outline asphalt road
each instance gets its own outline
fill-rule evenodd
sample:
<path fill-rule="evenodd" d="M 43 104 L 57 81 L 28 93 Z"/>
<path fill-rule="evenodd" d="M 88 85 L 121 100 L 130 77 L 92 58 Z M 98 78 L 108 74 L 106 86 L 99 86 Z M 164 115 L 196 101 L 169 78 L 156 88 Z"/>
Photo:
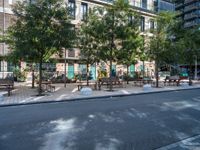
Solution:
<path fill-rule="evenodd" d="M 39 104 L 22 106 L 4 107 L 0 107 L 0 150 L 150 150 L 160 148 L 187 138 L 200 135 L 200 89 L 188 90 L 151 94 L 130 96 L 125 97 L 102 99 L 96 99 L 81 101 Z M 188 146 L 190 148 L 200 149 L 200 138 L 196 140 L 195 147 Z M 177 150 L 186 148 L 180 146 L 175 148 Z"/>

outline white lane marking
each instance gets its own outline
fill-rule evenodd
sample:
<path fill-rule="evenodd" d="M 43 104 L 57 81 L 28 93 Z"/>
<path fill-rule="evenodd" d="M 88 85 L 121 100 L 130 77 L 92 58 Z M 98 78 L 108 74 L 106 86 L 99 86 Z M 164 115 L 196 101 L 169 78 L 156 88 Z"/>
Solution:
<path fill-rule="evenodd" d="M 67 94 L 63 94 L 61 95 L 57 98 L 55 99 L 58 100 L 56 101 L 61 100 L 65 97 L 67 97 Z"/>
<path fill-rule="evenodd" d="M 41 97 L 37 97 L 32 100 L 35 101 L 36 101 L 43 98 L 44 97 L 46 96 L 39 96 Z"/>
<path fill-rule="evenodd" d="M 58 91 L 60 88 L 60 87 L 58 87 L 54 89 L 56 90 L 54 91 Z"/>
<path fill-rule="evenodd" d="M 122 93 L 125 94 L 131 94 L 129 92 L 125 90 L 121 90 Z"/>
<path fill-rule="evenodd" d="M 200 102 L 200 96 L 198 97 L 194 97 L 193 100 L 199 102 Z"/>
<path fill-rule="evenodd" d="M 188 138 L 187 139 L 174 143 L 167 146 L 165 146 L 161 148 L 155 149 L 158 150 L 169 150 L 173 148 L 175 148 L 179 146 L 181 148 L 189 148 L 187 149 L 192 148 L 191 150 L 195 148 L 193 147 L 198 147 L 194 149 L 199 150 L 200 150 L 200 141 L 199 139 L 199 143 L 195 142 L 192 141 L 195 140 L 199 138 L 200 138 L 200 135 L 198 135 L 190 138 Z"/>
<path fill-rule="evenodd" d="M 74 88 L 72 91 L 72 93 L 76 93 L 74 92 L 78 91 L 78 88 Z"/>
<path fill-rule="evenodd" d="M 29 102 L 34 99 L 33 97 L 29 97 L 19 102 L 20 103 Z"/>

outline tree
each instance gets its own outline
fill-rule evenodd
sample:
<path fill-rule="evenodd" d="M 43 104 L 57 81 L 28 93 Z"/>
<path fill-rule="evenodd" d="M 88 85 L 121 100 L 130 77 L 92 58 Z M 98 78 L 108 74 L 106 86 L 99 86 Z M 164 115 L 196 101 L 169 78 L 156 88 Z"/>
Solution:
<path fill-rule="evenodd" d="M 148 37 L 146 35 L 148 34 L 146 33 L 140 37 L 142 37 L 142 40 L 140 41 L 142 41 L 139 48 L 138 55 L 139 59 L 142 61 L 143 65 L 142 64 L 143 67 L 142 72 L 142 76 L 144 79 L 145 75 L 145 61 L 149 60 L 148 55 L 149 48 Z"/>
<path fill-rule="evenodd" d="M 171 50 L 169 47 L 169 42 L 171 34 L 168 34 L 171 32 L 169 32 L 172 26 L 174 26 L 175 22 L 175 15 L 174 13 L 166 12 L 161 12 L 156 18 L 157 27 L 153 30 L 152 31 L 153 35 L 150 40 L 150 48 L 149 55 L 151 59 L 155 61 L 155 67 L 156 83 L 156 87 L 158 87 L 158 80 L 159 76 L 158 75 L 158 69 L 161 63 L 163 63 L 166 59 L 170 57 L 169 52 Z"/>
<path fill-rule="evenodd" d="M 117 61 L 117 55 L 119 51 L 123 50 L 122 46 L 122 42 L 124 38 L 125 34 L 125 31 L 128 19 L 128 13 L 131 9 L 129 5 L 128 1 L 121 0 L 113 1 L 113 5 L 106 6 L 106 7 L 101 9 L 103 10 L 98 13 L 102 15 L 98 18 L 100 21 L 98 27 L 97 37 L 100 39 L 99 44 L 100 51 L 99 55 L 102 61 L 109 62 L 110 78 L 110 85 L 109 90 L 112 91 L 112 73 L 111 75 L 113 61 Z"/>
<path fill-rule="evenodd" d="M 167 39 L 168 44 L 166 44 L 168 47 L 168 51 L 164 51 L 168 53 L 168 58 L 167 55 L 164 54 L 165 58 L 164 58 L 166 62 L 170 63 L 179 64 L 188 64 L 189 68 L 189 85 L 193 84 L 192 83 L 191 78 L 192 80 L 192 65 L 194 64 L 194 60 L 196 60 L 200 55 L 199 46 L 200 48 L 200 33 L 199 26 L 192 28 L 185 28 L 183 25 L 183 21 L 179 20 L 181 19 L 176 18 L 169 27 L 168 32 L 168 41 Z"/>
<path fill-rule="evenodd" d="M 189 66 L 189 85 L 192 85 L 192 64 L 193 66 L 195 61 L 199 56 L 200 58 L 200 33 L 199 28 L 194 28 L 190 29 L 184 29 L 184 31 L 182 33 L 182 38 L 179 39 L 179 44 L 178 42 L 180 49 L 180 53 L 179 53 L 181 60 L 180 58 L 180 63 L 184 64 L 188 64 Z"/>
<path fill-rule="evenodd" d="M 90 10 L 86 21 L 84 21 L 81 25 L 81 27 L 79 31 L 79 39 L 78 46 L 80 49 L 81 58 L 80 58 L 82 62 L 86 64 L 87 68 L 86 66 L 87 77 L 86 75 L 87 85 L 89 85 L 89 65 L 92 65 L 99 60 L 98 53 L 98 38 L 96 38 L 96 26 L 98 23 L 98 18 L 96 14 L 95 16 L 95 11 L 97 10 L 93 9 L 95 10 Z"/>
<path fill-rule="evenodd" d="M 142 42 L 142 36 L 140 36 L 139 25 L 139 18 L 137 14 L 132 11 L 129 11 L 128 15 L 127 13 L 128 20 L 124 23 L 126 23 L 124 27 L 124 32 L 121 37 L 122 42 L 121 43 L 121 49 L 117 54 L 117 59 L 118 63 L 123 64 L 125 64 L 127 67 L 127 84 L 129 84 L 129 76 L 128 78 L 129 72 L 129 68 L 132 64 L 136 64 L 137 61 L 139 57 L 138 55 L 138 51 Z"/>
<path fill-rule="evenodd" d="M 38 94 L 41 95 L 42 93 L 41 83 L 42 81 L 42 66 L 43 62 L 47 60 L 54 54 L 59 51 L 63 48 L 67 48 L 71 47 L 74 37 L 74 29 L 70 22 L 70 19 L 68 15 L 68 10 L 63 0 L 41 0 L 33 3 L 25 2 L 19 2 L 14 6 L 13 11 L 16 18 L 14 24 L 9 27 L 7 34 L 7 42 L 12 49 L 17 52 L 21 54 L 25 53 L 27 57 L 27 60 L 33 60 L 37 63 L 39 63 L 39 87 Z"/>

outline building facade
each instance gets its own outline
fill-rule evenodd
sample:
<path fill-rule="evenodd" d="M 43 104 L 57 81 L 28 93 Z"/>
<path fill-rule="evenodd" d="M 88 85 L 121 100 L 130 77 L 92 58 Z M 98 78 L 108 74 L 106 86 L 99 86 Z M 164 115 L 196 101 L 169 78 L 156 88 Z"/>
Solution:
<path fill-rule="evenodd" d="M 141 22 L 140 27 L 141 33 L 145 36 L 146 32 L 148 32 L 150 28 L 154 28 L 155 27 L 154 23 L 154 19 L 156 15 L 155 6 L 156 8 L 154 0 L 130 0 L 129 2 L 131 6 L 133 9 L 141 14 Z M 86 18 L 87 11 L 91 8 L 95 7 L 96 6 L 102 6 L 110 4 L 112 4 L 113 0 L 69 0 L 68 3 L 69 7 L 71 7 L 71 15 L 72 15 L 74 19 L 72 23 L 76 25 Z M 68 78 L 72 78 L 75 74 L 81 73 L 85 73 L 86 75 L 86 65 L 84 64 L 80 64 L 78 58 L 79 60 L 79 56 L 80 52 L 78 49 L 72 49 L 71 51 L 67 51 L 66 60 L 67 58 L 67 67 L 66 69 L 68 74 Z M 144 64 L 140 61 L 138 61 L 138 64 L 129 66 L 129 71 L 133 77 L 134 73 L 135 72 L 139 72 L 143 71 L 144 68 L 147 76 L 153 74 L 151 73 L 154 69 L 154 64 L 149 62 L 145 62 Z M 107 66 L 105 62 L 101 62 L 94 65 L 91 65 L 90 68 L 92 79 L 96 79 L 97 75 L 98 77 L 98 72 L 99 68 L 109 71 L 109 66 Z M 113 64 L 113 71 L 114 69 L 117 75 L 119 71 L 126 72 L 126 66 L 121 65 Z M 57 72 L 63 73 L 64 69 L 64 58 L 61 58 L 59 63 L 56 64 Z M 145 65 L 145 67 L 142 66 Z"/>
<path fill-rule="evenodd" d="M 10 24 L 12 24 L 13 12 L 12 14 L 11 6 L 17 1 L 15 0 L 0 0 L 0 34 L 3 35 L 8 27 L 9 27 Z M 11 64 L 7 62 L 2 59 L 1 58 L 0 65 L 0 70 L 1 72 L 13 70 L 10 68 L 12 68 Z M 0 43 L 0 57 L 8 54 L 10 50 L 9 50 L 7 45 L 4 43 Z"/>
<path fill-rule="evenodd" d="M 141 14 L 141 23 L 140 27 L 141 33 L 145 35 L 150 28 L 154 28 L 154 19 L 158 10 L 158 6 L 161 6 L 158 1 L 152 0 L 129 0 L 130 4 L 133 9 Z M 65 69 L 64 66 L 65 59 L 67 62 L 67 74 L 68 78 L 74 78 L 75 74 L 82 73 L 86 72 L 86 65 L 79 63 L 80 51 L 75 48 L 74 49 L 66 50 L 66 57 L 61 58 L 57 58 L 58 63 L 54 64 L 45 64 L 44 68 L 48 68 L 54 66 L 54 71 L 58 74 L 63 74 Z M 70 15 L 72 15 L 73 19 L 72 23 L 76 26 L 83 20 L 85 19 L 90 8 L 97 6 L 102 6 L 112 4 L 113 0 L 66 0 L 67 4 L 71 9 Z M 11 8 L 12 6 L 17 0 L 0 0 L 0 27 L 3 35 L 7 28 L 12 22 L 12 18 L 13 16 Z M 93 65 L 90 66 L 90 71 L 92 75 L 92 79 L 96 79 L 98 70 L 99 67 L 108 68 L 104 62 Z M 128 70 L 132 73 L 136 72 L 141 72 L 143 68 L 143 63 L 139 61 L 137 65 L 131 65 L 130 70 Z M 8 62 L 1 60 L 1 65 L 0 70 L 1 72 L 12 71 L 11 66 Z M 0 56 L 6 55 L 9 51 L 8 46 L 1 42 L 0 47 Z M 153 64 L 149 62 L 145 62 L 145 71 L 149 76 L 154 68 Z M 122 65 L 118 65 L 114 64 L 113 67 L 116 72 L 120 70 L 124 70 L 126 67 Z"/>
<path fill-rule="evenodd" d="M 185 28 L 192 28 L 200 24 L 200 0 L 176 0 L 176 6 L 175 10 L 179 12 L 179 16 L 177 17 L 180 17 L 183 21 L 184 24 L 183 24 Z"/>
<path fill-rule="evenodd" d="M 173 1 L 171 0 L 157 0 L 157 4 L 158 8 L 157 10 L 158 12 L 165 11 L 173 11 L 171 12 L 175 11 L 175 5 Z"/>

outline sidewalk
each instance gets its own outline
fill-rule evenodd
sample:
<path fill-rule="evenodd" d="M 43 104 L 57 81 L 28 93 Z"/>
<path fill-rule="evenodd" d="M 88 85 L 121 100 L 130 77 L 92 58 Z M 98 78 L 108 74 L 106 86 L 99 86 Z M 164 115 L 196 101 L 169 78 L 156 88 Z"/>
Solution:
<path fill-rule="evenodd" d="M 5 96 L 1 99 L 0 100 L 0 106 L 7 105 L 26 104 L 30 103 L 45 102 L 53 102 L 67 100 L 85 99 L 92 98 L 103 97 L 118 96 L 122 96 L 134 94 L 140 94 L 156 92 L 160 92 L 174 90 L 190 89 L 195 88 L 200 88 L 200 83 L 196 83 L 192 86 L 167 86 L 160 88 L 153 88 L 150 90 L 143 90 L 143 87 L 136 87 L 131 83 L 127 85 L 126 83 L 124 88 L 115 87 L 113 92 L 106 91 L 106 86 L 100 91 L 92 91 L 92 95 L 82 95 L 80 91 L 79 92 L 76 84 L 67 84 L 67 88 L 64 88 L 64 84 L 55 84 L 56 90 L 56 91 L 52 93 L 48 93 L 47 92 L 45 96 L 36 96 L 37 94 L 37 88 L 33 89 L 31 88 L 31 84 L 29 83 L 15 83 L 15 88 L 10 97 L 7 96 L 7 92 L 3 92 Z"/>

